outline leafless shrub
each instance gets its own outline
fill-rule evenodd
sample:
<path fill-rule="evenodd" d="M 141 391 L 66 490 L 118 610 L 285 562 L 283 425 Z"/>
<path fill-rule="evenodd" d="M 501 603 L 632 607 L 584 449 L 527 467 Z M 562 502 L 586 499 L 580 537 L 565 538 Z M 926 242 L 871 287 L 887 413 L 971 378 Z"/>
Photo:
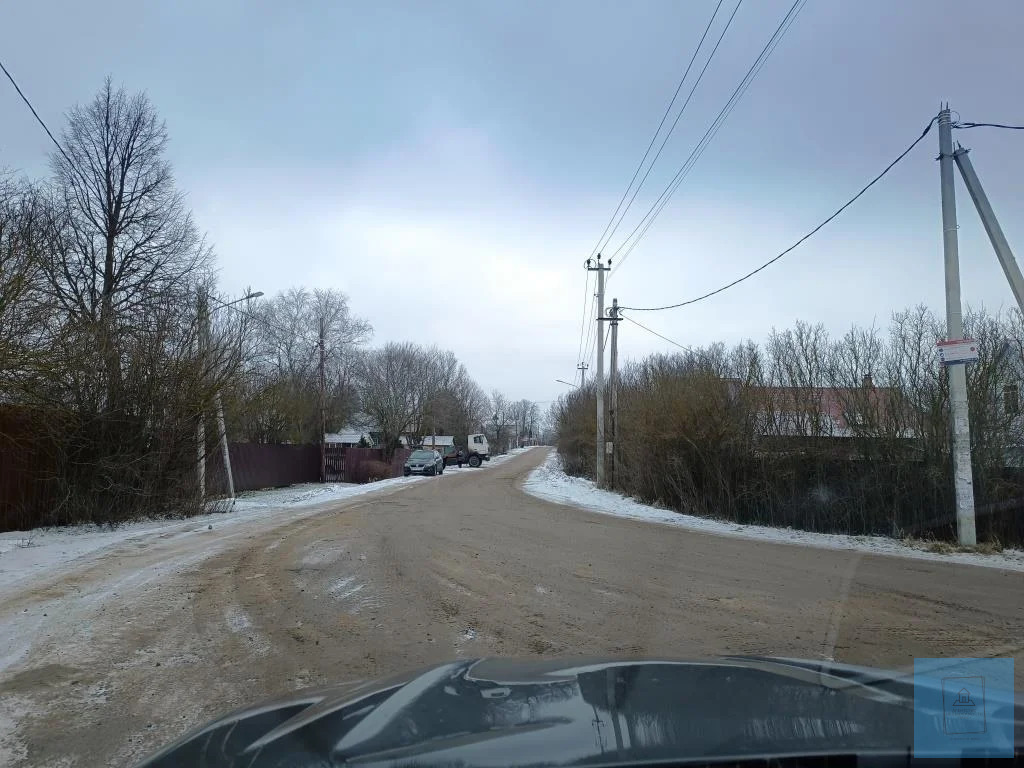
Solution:
<path fill-rule="evenodd" d="M 929 310 L 919 307 L 894 314 L 887 334 L 873 328 L 855 328 L 838 339 L 830 338 L 823 327 L 799 323 L 791 330 L 773 331 L 763 348 L 748 342 L 728 351 L 719 345 L 670 356 L 655 356 L 623 368 L 619 394 L 619 463 L 614 474 L 617 488 L 646 501 L 662 500 L 674 509 L 718 518 L 823 531 L 951 540 L 955 537 L 947 379 L 934 351 L 943 327 Z M 1024 421 L 1019 411 L 1019 385 L 1024 373 L 1024 325 L 1018 312 L 995 316 L 977 310 L 964 316 L 968 335 L 979 340 L 981 360 L 968 368 L 978 532 L 982 541 L 1019 544 L 1024 542 Z M 559 449 L 567 473 L 593 476 L 595 397 L 592 387 L 564 395 L 552 408 Z"/>

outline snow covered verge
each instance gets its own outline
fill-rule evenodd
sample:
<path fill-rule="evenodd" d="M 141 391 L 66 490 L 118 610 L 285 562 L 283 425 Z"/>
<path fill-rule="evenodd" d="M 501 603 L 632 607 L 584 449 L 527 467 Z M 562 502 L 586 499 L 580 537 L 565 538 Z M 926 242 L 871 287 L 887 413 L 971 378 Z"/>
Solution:
<path fill-rule="evenodd" d="M 0 533 L 0 592 L 15 584 L 57 569 L 63 565 L 105 548 L 127 542 L 204 530 L 211 526 L 219 528 L 268 519 L 286 510 L 291 511 L 353 497 L 393 485 L 415 482 L 420 478 L 397 478 L 370 484 L 309 484 L 240 494 L 231 512 L 217 512 L 181 519 L 164 519 L 133 522 L 116 527 L 88 525 L 41 528 L 30 531 Z"/>
<path fill-rule="evenodd" d="M 55 570 L 66 564 L 111 546 L 153 538 L 205 530 L 211 525 L 217 528 L 271 519 L 285 512 L 293 519 L 304 514 L 313 514 L 317 506 L 428 479 L 414 476 L 396 478 L 365 484 L 332 483 L 326 484 L 315 483 L 243 493 L 238 496 L 231 512 L 218 512 L 182 519 L 164 519 L 133 522 L 116 527 L 88 525 L 41 528 L 30 531 L 0 533 L 0 594 L 13 585 Z M 449 467 L 444 473 L 476 472 L 495 466 L 529 449 L 516 449 L 508 454 L 495 457 L 480 469 Z"/>
<path fill-rule="evenodd" d="M 823 548 L 858 551 L 876 555 L 889 555 L 974 565 L 1024 572 L 1024 550 L 1007 550 L 992 554 L 954 552 L 946 554 L 931 551 L 886 537 L 816 533 L 787 528 L 775 528 L 757 525 L 746 525 L 688 515 L 643 504 L 614 492 L 597 489 L 592 481 L 566 475 L 562 470 L 558 453 L 552 449 L 544 463 L 530 473 L 523 486 L 524 491 L 547 501 L 577 506 L 594 512 L 680 527 L 704 533 Z"/>

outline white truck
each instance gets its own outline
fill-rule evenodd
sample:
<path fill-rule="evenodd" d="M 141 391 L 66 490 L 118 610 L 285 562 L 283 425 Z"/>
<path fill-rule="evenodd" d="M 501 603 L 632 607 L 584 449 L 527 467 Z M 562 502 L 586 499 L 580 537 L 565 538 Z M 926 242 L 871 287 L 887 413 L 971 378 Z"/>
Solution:
<path fill-rule="evenodd" d="M 430 435 L 423 438 L 422 444 L 423 448 L 441 451 L 445 466 L 467 464 L 475 469 L 490 458 L 488 441 L 485 435 L 481 433 L 467 434 L 465 449 L 457 445 L 453 436 Z"/>
<path fill-rule="evenodd" d="M 489 445 L 486 436 L 481 433 L 467 435 L 467 451 L 463 457 L 463 461 L 473 467 L 479 467 L 483 461 L 489 461 L 490 457 L 489 452 Z M 463 463 L 456 460 L 456 463 Z"/>

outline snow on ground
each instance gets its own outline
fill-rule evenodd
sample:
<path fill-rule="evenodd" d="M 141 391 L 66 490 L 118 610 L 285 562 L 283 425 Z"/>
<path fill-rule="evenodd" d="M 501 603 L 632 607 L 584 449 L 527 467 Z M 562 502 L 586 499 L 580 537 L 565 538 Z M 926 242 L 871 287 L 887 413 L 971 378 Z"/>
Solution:
<path fill-rule="evenodd" d="M 267 519 L 289 511 L 293 516 L 304 509 L 327 503 L 343 500 L 384 489 L 422 481 L 423 477 L 394 478 L 367 484 L 332 483 L 325 484 L 313 483 L 239 494 L 230 512 L 218 512 L 182 519 L 164 519 L 133 522 L 116 527 L 89 525 L 42 528 L 26 532 L 0 532 L 0 593 L 14 585 L 53 571 L 70 562 L 87 556 L 105 548 L 131 541 L 204 530 L 211 526 L 216 528 Z M 497 465 L 529 449 L 516 449 L 508 454 L 496 457 L 483 465 L 483 469 Z M 445 474 L 480 470 L 467 467 L 446 467 Z"/>
<path fill-rule="evenodd" d="M 878 555 L 889 555 L 991 567 L 1024 572 L 1024 550 L 1006 550 L 995 554 L 930 552 L 887 537 L 816 533 L 793 529 L 741 524 L 699 517 L 643 504 L 614 492 L 597 489 L 592 481 L 565 475 L 557 452 L 552 449 L 545 462 L 531 473 L 523 485 L 523 490 L 537 497 L 557 503 L 577 506 L 599 513 L 681 527 L 705 533 L 832 549 L 851 550 Z"/>
<path fill-rule="evenodd" d="M 241 493 L 237 498 L 232 511 L 211 513 L 183 519 L 164 519 L 134 522 L 115 527 L 90 525 L 41 528 L 26 532 L 0 533 L 0 591 L 24 580 L 35 577 L 102 549 L 129 541 L 204 530 L 211 526 L 218 528 L 267 519 L 285 512 L 293 512 L 327 503 L 346 499 L 397 485 L 419 482 L 421 477 L 391 479 L 363 485 L 339 483 L 299 485 L 285 488 Z"/>
<path fill-rule="evenodd" d="M 445 475 L 452 473 L 456 474 L 464 472 L 473 472 L 499 465 L 512 458 L 533 449 L 530 447 L 521 448 L 513 449 L 506 454 L 495 456 L 476 469 L 469 467 L 468 464 L 460 468 L 456 465 L 446 466 L 444 470 Z"/>

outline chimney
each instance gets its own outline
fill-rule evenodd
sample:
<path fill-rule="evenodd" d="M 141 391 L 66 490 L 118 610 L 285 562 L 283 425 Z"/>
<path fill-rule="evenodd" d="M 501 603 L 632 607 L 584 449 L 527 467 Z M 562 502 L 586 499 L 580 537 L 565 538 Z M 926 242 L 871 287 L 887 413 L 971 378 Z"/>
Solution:
<path fill-rule="evenodd" d="M 863 387 L 869 389 L 874 388 L 872 374 L 868 373 L 863 376 L 862 383 Z"/>

